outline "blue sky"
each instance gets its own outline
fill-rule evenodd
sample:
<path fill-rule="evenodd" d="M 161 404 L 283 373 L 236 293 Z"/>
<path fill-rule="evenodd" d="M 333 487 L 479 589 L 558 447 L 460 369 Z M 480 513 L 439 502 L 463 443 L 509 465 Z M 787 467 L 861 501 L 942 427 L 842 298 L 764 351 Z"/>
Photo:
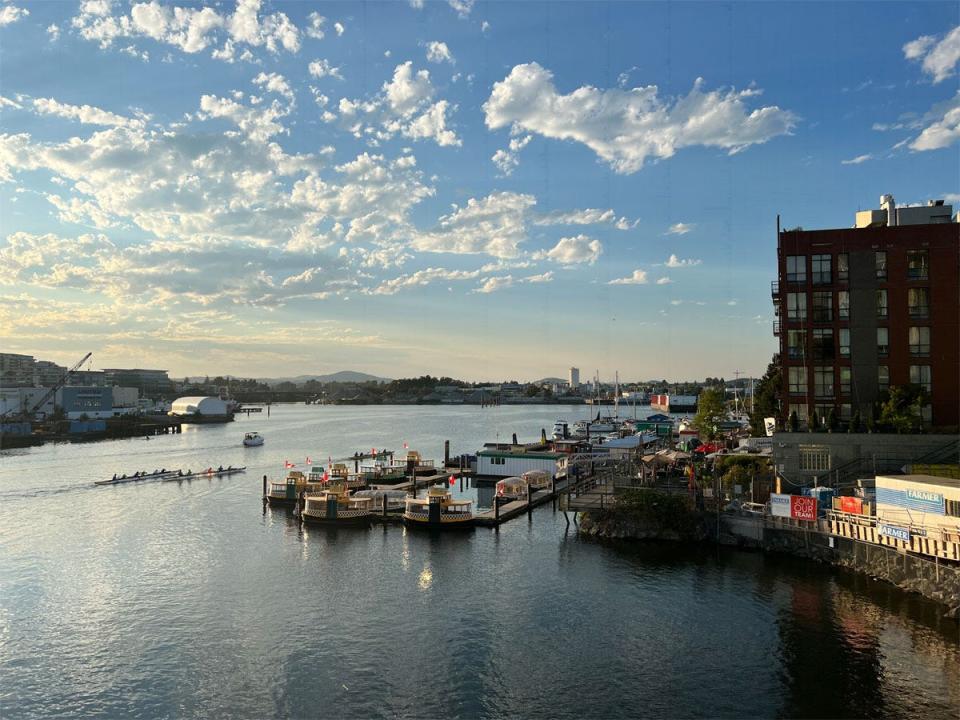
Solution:
<path fill-rule="evenodd" d="M 680 379 L 762 372 L 775 350 L 768 282 L 775 277 L 776 214 L 786 226 L 842 227 L 889 191 L 901 204 L 942 197 L 960 205 L 959 6 L 955 3 L 448 3 L 126 2 L 7 2 L 0 6 L 0 347 L 68 363 L 93 349 L 95 366 L 162 366 L 175 375 L 215 373 L 268 376 L 356 369 L 393 377 L 427 373 L 475 379 L 534 379 L 579 366 L 585 375 Z"/>

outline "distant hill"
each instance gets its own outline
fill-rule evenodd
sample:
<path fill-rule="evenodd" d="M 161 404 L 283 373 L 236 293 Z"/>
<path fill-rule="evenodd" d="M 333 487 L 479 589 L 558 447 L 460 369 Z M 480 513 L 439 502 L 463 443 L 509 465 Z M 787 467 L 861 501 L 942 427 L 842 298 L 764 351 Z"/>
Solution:
<path fill-rule="evenodd" d="M 272 386 L 284 382 L 292 382 L 296 384 L 302 384 L 312 380 L 322 383 L 340 382 L 341 383 L 354 383 L 373 382 L 386 383 L 392 380 L 388 378 L 384 378 L 360 372 L 350 371 L 342 371 L 325 375 L 301 375 L 293 377 L 273 378 L 259 378 L 260 381 Z"/>

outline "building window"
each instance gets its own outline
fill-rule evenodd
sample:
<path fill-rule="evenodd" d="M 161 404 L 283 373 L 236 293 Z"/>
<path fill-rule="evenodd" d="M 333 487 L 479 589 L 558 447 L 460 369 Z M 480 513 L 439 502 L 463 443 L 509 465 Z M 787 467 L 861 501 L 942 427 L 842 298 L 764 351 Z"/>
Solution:
<path fill-rule="evenodd" d="M 929 315 L 929 293 L 927 288 L 910 288 L 908 291 L 908 304 L 909 314 L 911 318 L 927 318 Z"/>
<path fill-rule="evenodd" d="M 830 413 L 836 408 L 831 404 L 824 404 L 820 405 L 816 405 L 815 410 L 818 416 L 818 420 L 821 427 L 828 424 Z"/>
<path fill-rule="evenodd" d="M 880 365 L 878 368 L 878 389 L 882 391 L 889 389 L 889 367 L 885 365 Z"/>
<path fill-rule="evenodd" d="M 799 283 L 806 282 L 806 256 L 787 256 L 786 260 L 787 276 L 787 282 L 797 282 Z"/>
<path fill-rule="evenodd" d="M 928 250 L 919 250 L 917 251 L 908 251 L 907 255 L 908 265 L 908 270 L 907 277 L 911 280 L 928 280 L 929 272 Z"/>
<path fill-rule="evenodd" d="M 876 292 L 876 309 L 878 318 L 884 318 L 888 317 L 888 297 L 886 289 L 878 289 Z"/>
<path fill-rule="evenodd" d="M 839 353 L 840 357 L 850 357 L 850 330 L 847 328 L 839 328 L 838 335 Z"/>
<path fill-rule="evenodd" d="M 846 281 L 849 277 L 849 255 L 846 253 L 841 253 L 837 255 L 837 279 L 841 281 Z"/>
<path fill-rule="evenodd" d="M 806 425 L 807 419 L 808 406 L 805 404 L 795 404 L 791 403 L 789 406 L 788 419 L 790 415 L 796 414 L 799 425 L 803 426 Z"/>
<path fill-rule="evenodd" d="M 851 420 L 852 414 L 852 408 L 851 404 L 847 403 L 840 405 L 840 419 L 848 422 Z"/>
<path fill-rule="evenodd" d="M 828 291 L 818 291 L 813 293 L 812 301 L 813 322 L 832 322 L 832 293 Z"/>
<path fill-rule="evenodd" d="M 815 396 L 818 398 L 834 398 L 834 374 L 832 366 L 818 367 L 814 368 L 814 374 Z"/>
<path fill-rule="evenodd" d="M 877 351 L 879 356 L 886 357 L 889 352 L 889 332 L 887 327 L 877 327 Z"/>
<path fill-rule="evenodd" d="M 951 500 L 945 498 L 945 514 L 949 516 L 956 517 L 960 517 L 960 500 Z"/>
<path fill-rule="evenodd" d="M 838 318 L 842 320 L 849 319 L 850 303 L 849 291 L 838 291 Z"/>
<path fill-rule="evenodd" d="M 909 351 L 912 356 L 925 357 L 930 355 L 930 327 L 919 326 L 921 327 L 909 327 Z"/>
<path fill-rule="evenodd" d="M 806 331 L 802 330 L 788 330 L 787 335 L 787 350 L 788 358 L 792 360 L 802 360 L 805 356 Z"/>
<path fill-rule="evenodd" d="M 909 375 L 911 383 L 919 386 L 929 394 L 931 391 L 931 366 L 927 365 L 911 365 L 909 369 Z"/>
<path fill-rule="evenodd" d="M 788 378 L 789 394 L 795 394 L 806 395 L 808 386 L 807 383 L 807 367 L 788 367 Z"/>
<path fill-rule="evenodd" d="M 813 255 L 811 264 L 812 270 L 812 280 L 814 284 L 829 284 L 832 282 L 831 265 L 831 255 L 827 254 Z"/>
<path fill-rule="evenodd" d="M 816 472 L 825 471 L 829 471 L 831 466 L 829 448 L 818 446 L 807 446 L 801 445 L 799 448 L 799 469 L 802 471 L 811 471 Z"/>
<path fill-rule="evenodd" d="M 806 293 L 787 293 L 787 302 L 788 320 L 795 321 L 805 321 L 807 318 L 807 298 Z"/>
<path fill-rule="evenodd" d="M 839 367 L 839 388 L 841 396 L 848 396 L 851 392 L 851 367 Z"/>
<path fill-rule="evenodd" d="M 812 340 L 812 356 L 815 361 L 832 361 L 835 355 L 834 350 L 833 333 L 832 329 L 814 329 Z"/>
<path fill-rule="evenodd" d="M 875 266 L 876 278 L 879 280 L 887 280 L 887 257 L 885 251 L 879 251 L 875 253 Z"/>

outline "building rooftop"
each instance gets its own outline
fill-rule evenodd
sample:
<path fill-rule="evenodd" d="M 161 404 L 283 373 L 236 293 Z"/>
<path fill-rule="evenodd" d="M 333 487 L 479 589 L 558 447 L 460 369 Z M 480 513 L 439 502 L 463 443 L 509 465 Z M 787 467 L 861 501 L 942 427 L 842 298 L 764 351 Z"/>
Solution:
<path fill-rule="evenodd" d="M 960 480 L 929 475 L 915 474 L 907 475 L 879 475 L 875 478 L 878 482 L 882 480 L 901 482 L 909 482 L 919 484 L 932 485 L 954 489 L 960 489 Z"/>

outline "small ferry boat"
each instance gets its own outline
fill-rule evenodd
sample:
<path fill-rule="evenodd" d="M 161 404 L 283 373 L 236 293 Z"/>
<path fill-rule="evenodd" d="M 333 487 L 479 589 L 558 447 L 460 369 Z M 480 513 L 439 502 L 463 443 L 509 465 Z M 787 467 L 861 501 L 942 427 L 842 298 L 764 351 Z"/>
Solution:
<path fill-rule="evenodd" d="M 434 486 L 429 489 L 425 498 L 406 498 L 403 518 L 406 525 L 410 527 L 422 527 L 434 529 L 453 529 L 474 527 L 472 507 L 472 501 L 468 499 L 454 499 L 445 486 Z"/>
<path fill-rule="evenodd" d="M 402 490 L 380 489 L 373 488 L 354 491 L 352 497 L 361 498 L 366 497 L 371 498 L 374 512 L 382 512 L 384 498 L 386 498 L 387 506 L 387 512 L 393 514 L 399 514 L 404 512 L 405 508 L 405 501 L 410 494 L 406 491 Z"/>
<path fill-rule="evenodd" d="M 335 463 L 328 469 L 321 465 L 313 466 L 310 471 L 308 477 L 309 482 L 314 483 L 337 483 L 345 485 L 348 490 L 359 489 L 366 486 L 365 479 L 361 473 L 351 473 L 346 465 L 342 463 Z"/>
<path fill-rule="evenodd" d="M 528 490 L 528 483 L 524 478 L 517 476 L 500 479 L 496 484 L 495 492 L 497 497 L 508 500 L 515 500 L 526 499 Z"/>
<path fill-rule="evenodd" d="M 327 484 L 322 482 L 311 482 L 306 474 L 300 471 L 290 471 L 285 479 L 278 481 L 268 481 L 266 499 L 270 505 L 296 505 L 301 493 L 314 494 L 327 490 Z"/>
<path fill-rule="evenodd" d="M 262 446 L 264 443 L 264 438 L 257 432 L 247 432 L 243 439 L 243 445 L 246 447 L 251 447 Z"/>
<path fill-rule="evenodd" d="M 549 472 L 542 470 L 530 470 L 522 473 L 521 477 L 530 485 L 531 490 L 550 489 L 552 477 Z"/>
<path fill-rule="evenodd" d="M 306 523 L 329 524 L 367 524 L 371 521 L 373 514 L 373 498 L 352 496 L 344 484 L 338 483 L 330 486 L 327 490 L 306 496 L 301 518 Z"/>
<path fill-rule="evenodd" d="M 413 475 L 434 475 L 437 471 L 432 460 L 424 460 L 419 452 L 415 450 L 408 450 L 405 459 L 406 473 Z"/>

